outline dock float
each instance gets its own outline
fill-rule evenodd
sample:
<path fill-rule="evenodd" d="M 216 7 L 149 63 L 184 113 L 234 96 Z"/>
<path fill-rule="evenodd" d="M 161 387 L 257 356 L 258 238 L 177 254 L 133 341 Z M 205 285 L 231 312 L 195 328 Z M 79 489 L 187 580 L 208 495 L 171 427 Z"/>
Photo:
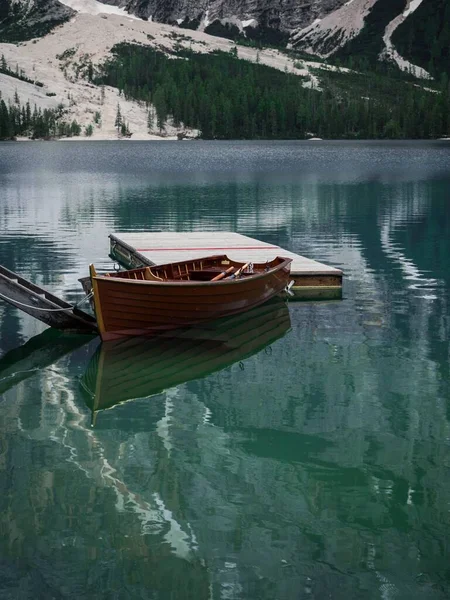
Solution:
<path fill-rule="evenodd" d="M 219 254 L 226 254 L 231 259 L 242 262 L 265 262 L 279 256 L 292 258 L 291 275 L 294 285 L 292 289 L 296 298 L 316 300 L 321 299 L 340 299 L 342 295 L 342 284 L 343 274 L 341 270 L 291 252 L 277 246 L 234 232 L 161 232 L 123 232 L 110 234 L 110 257 L 127 269 L 137 268 L 206 257 Z"/>

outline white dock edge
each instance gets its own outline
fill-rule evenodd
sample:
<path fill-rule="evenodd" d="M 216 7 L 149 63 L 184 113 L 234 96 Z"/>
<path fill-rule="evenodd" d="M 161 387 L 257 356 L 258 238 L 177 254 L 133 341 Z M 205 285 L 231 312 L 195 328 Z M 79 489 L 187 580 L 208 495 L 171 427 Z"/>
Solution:
<path fill-rule="evenodd" d="M 135 268 L 145 265 L 156 265 L 204 257 L 219 254 L 226 254 L 232 259 L 239 261 L 265 262 L 279 256 L 292 258 L 291 275 L 295 283 L 293 289 L 296 296 L 304 298 L 340 298 L 342 294 L 342 271 L 288 251 L 284 249 L 238 233 L 217 231 L 218 232 L 136 232 L 114 233 L 110 235 L 110 256 L 127 268 Z"/>

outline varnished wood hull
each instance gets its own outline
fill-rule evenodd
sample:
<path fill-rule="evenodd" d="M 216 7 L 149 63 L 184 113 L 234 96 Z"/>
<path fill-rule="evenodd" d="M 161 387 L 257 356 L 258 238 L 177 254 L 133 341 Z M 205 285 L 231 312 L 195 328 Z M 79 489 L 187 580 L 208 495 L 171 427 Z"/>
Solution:
<path fill-rule="evenodd" d="M 106 341 L 125 336 L 135 336 L 202 323 L 249 310 L 264 303 L 282 292 L 289 282 L 290 268 L 290 260 L 266 272 L 240 279 L 211 282 L 186 281 L 180 282 L 164 281 L 160 282 L 135 280 L 122 278 L 96 276 L 92 277 L 96 315 L 102 339 Z"/>
<path fill-rule="evenodd" d="M 157 336 L 125 338 L 103 343 L 92 358 L 82 379 L 82 386 L 89 395 L 87 402 L 93 411 L 106 409 L 130 399 L 151 396 L 185 382 L 203 377 L 253 355 L 284 335 L 290 328 L 290 316 L 286 303 L 279 299 L 274 299 L 246 313 L 232 316 L 199 326 L 162 333 Z"/>

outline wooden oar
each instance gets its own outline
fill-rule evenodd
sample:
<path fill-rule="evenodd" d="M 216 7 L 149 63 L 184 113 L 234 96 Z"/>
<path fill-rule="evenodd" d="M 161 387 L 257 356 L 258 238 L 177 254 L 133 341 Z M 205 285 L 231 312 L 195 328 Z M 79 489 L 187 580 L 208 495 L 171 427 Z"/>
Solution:
<path fill-rule="evenodd" d="M 245 264 L 236 271 L 231 277 L 233 279 L 239 277 L 242 273 L 251 263 L 252 262 L 248 262 Z"/>
<path fill-rule="evenodd" d="M 209 281 L 213 282 L 218 281 L 224 278 L 225 277 L 234 270 L 234 266 L 232 266 L 227 269 L 227 270 L 222 272 Z"/>

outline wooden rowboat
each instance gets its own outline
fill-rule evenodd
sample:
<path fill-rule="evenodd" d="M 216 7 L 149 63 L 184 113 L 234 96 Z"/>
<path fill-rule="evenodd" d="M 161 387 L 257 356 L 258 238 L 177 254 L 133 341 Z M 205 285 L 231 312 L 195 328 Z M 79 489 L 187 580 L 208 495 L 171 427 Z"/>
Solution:
<path fill-rule="evenodd" d="M 123 338 L 101 344 L 91 359 L 81 380 L 81 385 L 87 405 L 92 409 L 93 422 L 97 411 L 108 409 L 129 400 L 153 396 L 185 382 L 201 378 L 252 356 L 285 335 L 290 330 L 291 324 L 287 303 L 279 298 L 274 299 L 243 314 L 238 314 L 192 327 L 163 332 L 151 337 Z"/>
<path fill-rule="evenodd" d="M 230 260 L 226 255 L 222 255 L 168 264 L 100 275 L 96 273 L 94 266 L 90 264 L 90 275 L 94 299 L 95 312 L 101 337 L 105 341 L 127 336 L 151 334 L 159 331 L 183 327 L 213 320 L 229 315 L 240 313 L 262 304 L 283 291 L 289 283 L 291 259 L 278 257 L 269 262 L 260 264 L 241 263 Z"/>

